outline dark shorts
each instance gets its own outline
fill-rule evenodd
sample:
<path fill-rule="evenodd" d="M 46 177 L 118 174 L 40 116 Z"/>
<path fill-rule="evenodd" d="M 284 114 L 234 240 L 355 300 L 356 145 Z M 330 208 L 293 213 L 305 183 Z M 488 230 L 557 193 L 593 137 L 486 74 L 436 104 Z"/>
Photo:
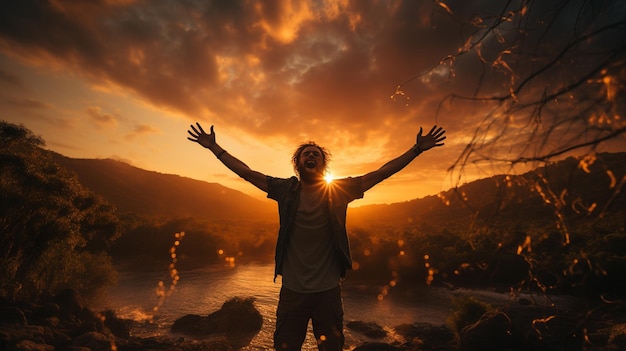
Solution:
<path fill-rule="evenodd" d="M 341 351 L 344 344 L 343 325 L 343 309 L 340 286 L 330 290 L 317 293 L 300 293 L 281 287 L 280 296 L 277 311 L 276 329 L 274 335 L 274 349 L 279 350 L 300 350 L 306 336 L 309 318 L 311 319 L 314 334 L 317 341 L 319 350 L 330 351 Z"/>

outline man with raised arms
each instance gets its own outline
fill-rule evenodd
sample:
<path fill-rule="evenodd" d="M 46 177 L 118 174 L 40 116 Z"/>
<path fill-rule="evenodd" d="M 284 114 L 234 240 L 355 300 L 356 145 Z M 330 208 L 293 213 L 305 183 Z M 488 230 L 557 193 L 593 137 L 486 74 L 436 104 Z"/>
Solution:
<path fill-rule="evenodd" d="M 188 139 L 212 151 L 219 160 L 232 171 L 261 190 L 267 193 L 267 197 L 278 202 L 280 227 L 278 235 L 275 256 L 275 278 L 281 274 L 282 283 L 276 315 L 276 326 L 274 336 L 274 349 L 279 350 L 300 350 L 306 336 L 307 327 L 310 319 L 319 350 L 341 351 L 344 343 L 343 326 L 343 308 L 341 294 L 341 281 L 352 266 L 352 262 L 346 227 L 346 216 L 348 204 L 352 201 L 363 197 L 365 191 L 404 168 L 421 153 L 443 144 L 445 130 L 435 125 L 426 135 L 422 135 L 422 127 L 417 135 L 415 144 L 401 155 L 386 163 L 378 169 L 361 176 L 338 179 L 328 182 L 324 179 L 330 159 L 330 153 L 323 147 L 313 142 L 303 143 L 293 152 L 292 161 L 296 175 L 289 178 L 275 178 L 250 169 L 247 165 L 217 144 L 213 125 L 208 135 L 197 122 L 190 127 Z"/>

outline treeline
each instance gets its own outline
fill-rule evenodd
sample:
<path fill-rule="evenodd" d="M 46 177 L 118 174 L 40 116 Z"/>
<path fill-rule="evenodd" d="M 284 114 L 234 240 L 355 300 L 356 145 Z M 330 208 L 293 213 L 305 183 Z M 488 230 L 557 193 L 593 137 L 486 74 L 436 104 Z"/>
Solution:
<path fill-rule="evenodd" d="M 23 127 L 0 121 L 0 297 L 11 300 L 29 300 L 46 293 L 54 293 L 70 286 L 86 296 L 96 296 L 103 287 L 114 282 L 116 277 L 110 257 L 106 251 L 121 234 L 118 218 L 115 209 L 80 184 L 74 176 L 54 162 L 43 148 L 44 141 Z"/>
<path fill-rule="evenodd" d="M 273 262 L 276 231 L 274 223 L 254 222 L 247 223 L 222 221 L 218 222 L 192 218 L 179 218 L 173 219 L 141 216 L 134 214 L 128 214 L 121 216 L 125 235 L 113 244 L 109 251 L 119 269 L 134 271 L 166 271 L 171 263 L 175 263 L 178 270 L 198 269 L 210 265 L 223 265 L 230 266 L 238 264 L 261 263 Z M 180 239 L 175 237 L 176 233 L 186 234 Z M 175 258 L 171 255 L 175 248 Z"/>
<path fill-rule="evenodd" d="M 545 227 L 541 234 L 520 231 L 501 231 L 494 228 L 483 228 L 480 235 L 470 238 L 446 230 L 427 232 L 416 231 L 399 233 L 397 239 L 381 238 L 363 230 L 353 233 L 351 240 L 356 270 L 350 273 L 350 280 L 365 281 L 378 285 L 384 289 L 404 289 L 427 284 L 451 287 L 493 288 L 505 291 L 532 291 L 540 293 L 563 293 L 596 298 L 602 296 L 608 300 L 626 297 L 626 234 L 623 227 L 625 217 L 622 213 L 619 217 L 610 219 L 612 225 L 599 225 L 593 222 L 583 223 L 570 233 L 571 241 L 564 245 L 563 234 L 554 225 Z"/>

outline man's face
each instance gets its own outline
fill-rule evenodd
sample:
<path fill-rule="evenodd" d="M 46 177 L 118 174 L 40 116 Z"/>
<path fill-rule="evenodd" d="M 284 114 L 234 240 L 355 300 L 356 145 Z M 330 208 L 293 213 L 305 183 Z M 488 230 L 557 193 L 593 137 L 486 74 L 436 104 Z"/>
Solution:
<path fill-rule="evenodd" d="M 301 179 L 306 180 L 311 180 L 322 179 L 324 175 L 324 170 L 325 166 L 322 152 L 317 147 L 313 146 L 308 146 L 301 151 L 298 163 L 298 170 Z"/>

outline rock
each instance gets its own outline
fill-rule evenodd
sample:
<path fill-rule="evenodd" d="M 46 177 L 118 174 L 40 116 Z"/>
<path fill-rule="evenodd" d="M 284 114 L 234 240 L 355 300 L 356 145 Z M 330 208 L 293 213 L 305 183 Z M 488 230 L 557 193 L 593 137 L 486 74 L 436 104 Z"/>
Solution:
<path fill-rule="evenodd" d="M 23 326 L 27 325 L 27 319 L 23 311 L 16 307 L 0 307 L 0 324 L 6 324 L 19 325 Z"/>
<path fill-rule="evenodd" d="M 362 334 L 370 338 L 377 339 L 383 338 L 387 336 L 387 332 L 379 325 L 372 322 L 352 321 L 346 324 L 346 327 L 357 332 Z"/>
<path fill-rule="evenodd" d="M 254 305 L 254 298 L 248 298 L 244 299 L 236 297 L 225 302 L 220 310 L 219 310 L 208 316 L 214 316 L 219 322 L 221 328 L 226 332 L 234 331 L 235 332 L 253 332 L 258 333 L 261 329 L 263 321 L 261 314 Z"/>
<path fill-rule="evenodd" d="M 37 343 L 33 341 L 29 340 L 20 340 L 15 346 L 15 350 L 24 351 L 52 351 L 55 349 L 53 346 L 45 344 Z"/>
<path fill-rule="evenodd" d="M 37 317 L 43 319 L 49 318 L 52 317 L 58 317 L 60 313 L 60 307 L 58 304 L 49 302 L 50 303 L 45 303 L 37 308 L 34 312 L 33 314 Z"/>
<path fill-rule="evenodd" d="M 39 342 L 39 341 L 43 342 L 45 337 L 47 337 L 51 332 L 42 326 L 25 325 L 27 326 L 17 325 L 11 325 L 7 326 L 5 325 L 2 329 L 2 340 L 7 342 L 7 344 L 13 345 L 22 340 L 30 340 Z"/>
<path fill-rule="evenodd" d="M 86 347 L 76 346 L 66 346 L 62 349 L 65 351 L 91 351 L 90 349 Z"/>
<path fill-rule="evenodd" d="M 83 305 L 82 298 L 76 290 L 70 289 L 66 289 L 57 294 L 54 298 L 54 302 L 59 306 L 59 317 L 63 320 L 72 320 L 77 317 L 81 313 L 83 309 Z"/>
<path fill-rule="evenodd" d="M 448 327 L 444 325 L 440 326 L 436 326 L 428 323 L 414 323 L 412 324 L 404 324 L 394 327 L 394 331 L 403 337 L 408 342 L 415 345 L 419 345 L 419 350 L 456 350 L 456 340 L 455 333 Z"/>
<path fill-rule="evenodd" d="M 459 351 L 497 351 L 511 349 L 515 348 L 512 338 L 511 321 L 507 315 L 501 312 L 486 312 L 477 322 L 462 329 L 459 339 Z"/>
<path fill-rule="evenodd" d="M 172 332 L 180 333 L 188 335 L 207 335 L 218 332 L 218 326 L 214 324 L 212 319 L 198 315 L 188 314 L 176 320 L 170 328 Z"/>
<path fill-rule="evenodd" d="M 108 310 L 101 313 L 104 318 L 104 326 L 110 330 L 112 334 L 118 337 L 126 338 L 130 338 L 130 330 L 129 326 L 127 322 L 121 319 L 116 316 L 114 311 Z"/>
<path fill-rule="evenodd" d="M 58 329 L 52 329 L 53 342 L 52 340 L 51 344 L 54 346 L 66 346 L 70 344 L 72 340 L 72 338 L 60 330 Z"/>
<path fill-rule="evenodd" d="M 61 322 L 59 318 L 55 316 L 51 317 L 50 317 L 41 322 L 42 325 L 47 326 L 54 328 L 59 327 L 59 326 Z"/>
<path fill-rule="evenodd" d="M 360 345 L 353 349 L 353 351 L 401 351 L 402 349 L 392 345 L 391 345 L 387 343 L 374 342 L 370 343 L 365 343 Z"/>
<path fill-rule="evenodd" d="M 101 333 L 95 332 L 87 332 L 77 337 L 72 341 L 71 345 L 74 346 L 84 347 L 88 348 L 93 351 L 108 351 L 112 350 L 114 345 L 114 341 L 108 336 Z"/>
<path fill-rule="evenodd" d="M 171 331 L 188 335 L 197 336 L 207 335 L 219 333 L 231 334 L 246 333 L 257 333 L 261 330 L 262 324 L 262 317 L 259 311 L 254 307 L 254 298 L 243 298 L 235 297 L 225 302 L 221 308 L 205 317 L 191 314 L 183 317 L 175 321 L 171 327 Z"/>
<path fill-rule="evenodd" d="M 225 302 L 221 308 L 205 317 L 194 315 L 187 315 L 175 321 L 171 327 L 171 331 L 191 336 L 204 337 L 214 334 L 225 335 L 228 347 L 234 349 L 239 349 L 249 344 L 253 337 L 261 330 L 262 324 L 262 317 L 260 313 L 254 305 L 254 298 L 243 298 L 235 297 Z"/>
<path fill-rule="evenodd" d="M 608 341 L 608 345 L 610 349 L 619 350 L 626 350 L 626 323 L 622 323 L 612 327 Z"/>
<path fill-rule="evenodd" d="M 78 318 L 77 322 L 79 326 L 77 332 L 81 334 L 89 332 L 96 332 L 105 333 L 103 321 L 98 314 L 87 308 L 83 308 L 77 316 Z"/>

